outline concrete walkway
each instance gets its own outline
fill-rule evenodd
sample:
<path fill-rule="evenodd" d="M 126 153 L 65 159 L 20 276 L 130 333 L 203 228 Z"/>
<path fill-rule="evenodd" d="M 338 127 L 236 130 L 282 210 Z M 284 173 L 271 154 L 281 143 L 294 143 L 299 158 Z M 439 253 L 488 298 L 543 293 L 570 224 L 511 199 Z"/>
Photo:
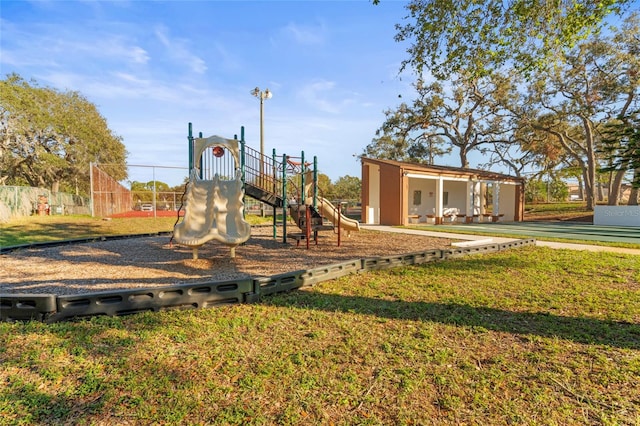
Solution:
<path fill-rule="evenodd" d="M 446 232 L 437 232 L 424 230 L 410 229 L 381 225 L 365 225 L 361 224 L 361 229 L 365 229 L 386 232 L 393 232 L 414 235 L 429 236 L 433 237 L 453 239 L 467 241 L 474 241 L 480 244 L 486 241 L 487 244 L 492 243 L 503 243 L 518 240 L 515 238 L 497 237 L 493 236 L 465 234 L 458 234 Z M 617 247 L 589 245 L 587 244 L 562 243 L 536 240 L 536 246 L 548 247 L 556 249 L 562 249 L 583 250 L 597 252 L 610 252 L 636 255 L 640 256 L 640 249 L 621 248 Z"/>

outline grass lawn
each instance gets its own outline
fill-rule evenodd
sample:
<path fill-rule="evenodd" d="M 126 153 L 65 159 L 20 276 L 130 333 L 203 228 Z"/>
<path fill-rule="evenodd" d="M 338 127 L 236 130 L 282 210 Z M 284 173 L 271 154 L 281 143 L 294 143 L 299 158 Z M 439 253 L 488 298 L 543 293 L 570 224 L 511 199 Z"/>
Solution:
<path fill-rule="evenodd" d="M 580 202 L 567 202 L 563 203 L 544 203 L 527 205 L 524 216 L 524 222 L 556 222 L 560 221 L 575 222 L 580 222 L 586 225 L 592 223 L 593 219 L 593 212 L 587 210 L 585 205 Z M 435 226 L 420 224 L 404 226 L 407 228 L 422 230 L 427 230 L 431 232 L 441 232 L 502 237 L 524 239 L 531 238 L 531 235 L 526 235 L 518 234 L 516 230 L 508 234 L 504 230 L 498 231 L 494 230 L 493 232 L 487 229 L 476 229 L 472 228 L 468 229 L 457 225 L 454 231 L 446 226 Z M 582 240 L 574 238 L 564 238 L 559 232 L 556 236 L 534 236 L 538 240 L 545 241 L 617 247 L 635 249 L 640 249 L 640 241 L 637 243 L 588 240 Z"/>
<path fill-rule="evenodd" d="M 46 242 L 70 239 L 91 238 L 100 236 L 171 232 L 176 222 L 176 217 L 139 218 L 117 218 L 105 220 L 88 216 L 31 216 L 12 220 L 8 223 L 0 223 L 0 247 L 4 247 L 41 242 Z M 247 221 L 252 224 L 269 223 L 273 218 L 264 218 L 248 214 Z"/>
<path fill-rule="evenodd" d="M 0 425 L 27 424 L 320 424 L 332 425 L 499 424 L 583 424 L 634 425 L 640 423 L 640 256 L 527 247 L 502 252 L 345 277 L 302 290 L 268 297 L 259 304 L 236 305 L 207 310 L 162 312 L 62 323 L 0 323 Z"/>
<path fill-rule="evenodd" d="M 525 220 L 544 219 L 551 216 L 556 219 L 562 219 L 569 220 L 586 216 L 593 216 L 593 211 L 586 210 L 586 204 L 579 202 L 559 202 L 555 203 L 539 203 L 527 204 L 525 210 Z"/>

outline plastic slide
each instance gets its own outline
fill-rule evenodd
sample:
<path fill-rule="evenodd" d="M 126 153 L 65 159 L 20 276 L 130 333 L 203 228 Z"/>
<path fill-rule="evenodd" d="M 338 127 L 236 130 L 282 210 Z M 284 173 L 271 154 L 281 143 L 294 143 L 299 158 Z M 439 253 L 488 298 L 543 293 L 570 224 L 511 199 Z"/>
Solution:
<path fill-rule="evenodd" d="M 330 221 L 336 226 L 340 223 L 340 228 L 349 231 L 360 231 L 360 226 L 358 221 L 347 217 L 343 215 L 338 213 L 338 209 L 331 203 L 323 197 L 318 197 L 318 209 L 321 215 Z"/>
<path fill-rule="evenodd" d="M 244 220 L 243 214 L 244 206 L 243 201 L 242 182 L 238 175 L 235 180 L 225 181 L 216 176 L 210 181 L 199 179 L 193 172 L 186 199 L 184 220 L 175 226 L 173 236 L 174 240 L 179 244 L 193 248 L 193 257 L 197 260 L 197 249 L 205 243 L 211 240 L 216 240 L 231 247 L 231 257 L 235 257 L 235 247 L 248 240 L 251 233 L 250 225 Z"/>
<path fill-rule="evenodd" d="M 215 240 L 231 247 L 231 257 L 235 257 L 235 247 L 247 241 L 251 234 L 250 224 L 244 220 L 243 184 L 240 171 L 236 169 L 234 179 L 228 180 L 221 179 L 217 174 L 210 180 L 204 180 L 199 178 L 197 169 L 192 169 L 186 197 L 184 219 L 174 227 L 173 238 L 177 244 L 191 247 L 193 251 L 193 258 L 198 259 L 198 248 L 208 241 Z M 236 146 L 233 146 L 233 140 L 228 140 L 217 137 L 212 137 L 207 139 L 196 139 L 196 151 L 198 155 L 208 147 L 214 145 L 225 145 L 237 157 Z"/>

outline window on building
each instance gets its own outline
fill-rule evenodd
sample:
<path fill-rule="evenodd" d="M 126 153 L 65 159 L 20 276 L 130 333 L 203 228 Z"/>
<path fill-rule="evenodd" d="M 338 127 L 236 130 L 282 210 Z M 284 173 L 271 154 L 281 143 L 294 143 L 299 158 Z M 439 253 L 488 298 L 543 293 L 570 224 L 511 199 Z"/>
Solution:
<path fill-rule="evenodd" d="M 413 205 L 421 205 L 421 190 L 415 190 L 413 193 Z"/>

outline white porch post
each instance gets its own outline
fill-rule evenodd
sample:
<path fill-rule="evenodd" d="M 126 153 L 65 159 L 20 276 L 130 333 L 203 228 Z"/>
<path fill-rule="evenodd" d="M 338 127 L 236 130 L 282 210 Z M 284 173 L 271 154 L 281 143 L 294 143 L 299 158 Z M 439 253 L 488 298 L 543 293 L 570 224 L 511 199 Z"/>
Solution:
<path fill-rule="evenodd" d="M 499 207 L 500 183 L 499 182 L 493 182 L 493 215 L 497 217 L 500 212 Z"/>
<path fill-rule="evenodd" d="M 436 181 L 436 198 L 435 202 L 436 206 L 435 208 L 436 224 L 441 223 L 443 216 L 443 179 L 440 175 Z"/>
<path fill-rule="evenodd" d="M 473 205 L 472 214 L 477 215 L 481 214 L 482 194 L 482 183 L 479 181 L 475 181 L 473 184 Z"/>
<path fill-rule="evenodd" d="M 467 223 L 472 222 L 473 218 L 474 210 L 474 199 L 475 183 L 477 183 L 472 180 L 468 180 L 466 184 L 466 198 L 465 213 L 467 217 Z"/>

